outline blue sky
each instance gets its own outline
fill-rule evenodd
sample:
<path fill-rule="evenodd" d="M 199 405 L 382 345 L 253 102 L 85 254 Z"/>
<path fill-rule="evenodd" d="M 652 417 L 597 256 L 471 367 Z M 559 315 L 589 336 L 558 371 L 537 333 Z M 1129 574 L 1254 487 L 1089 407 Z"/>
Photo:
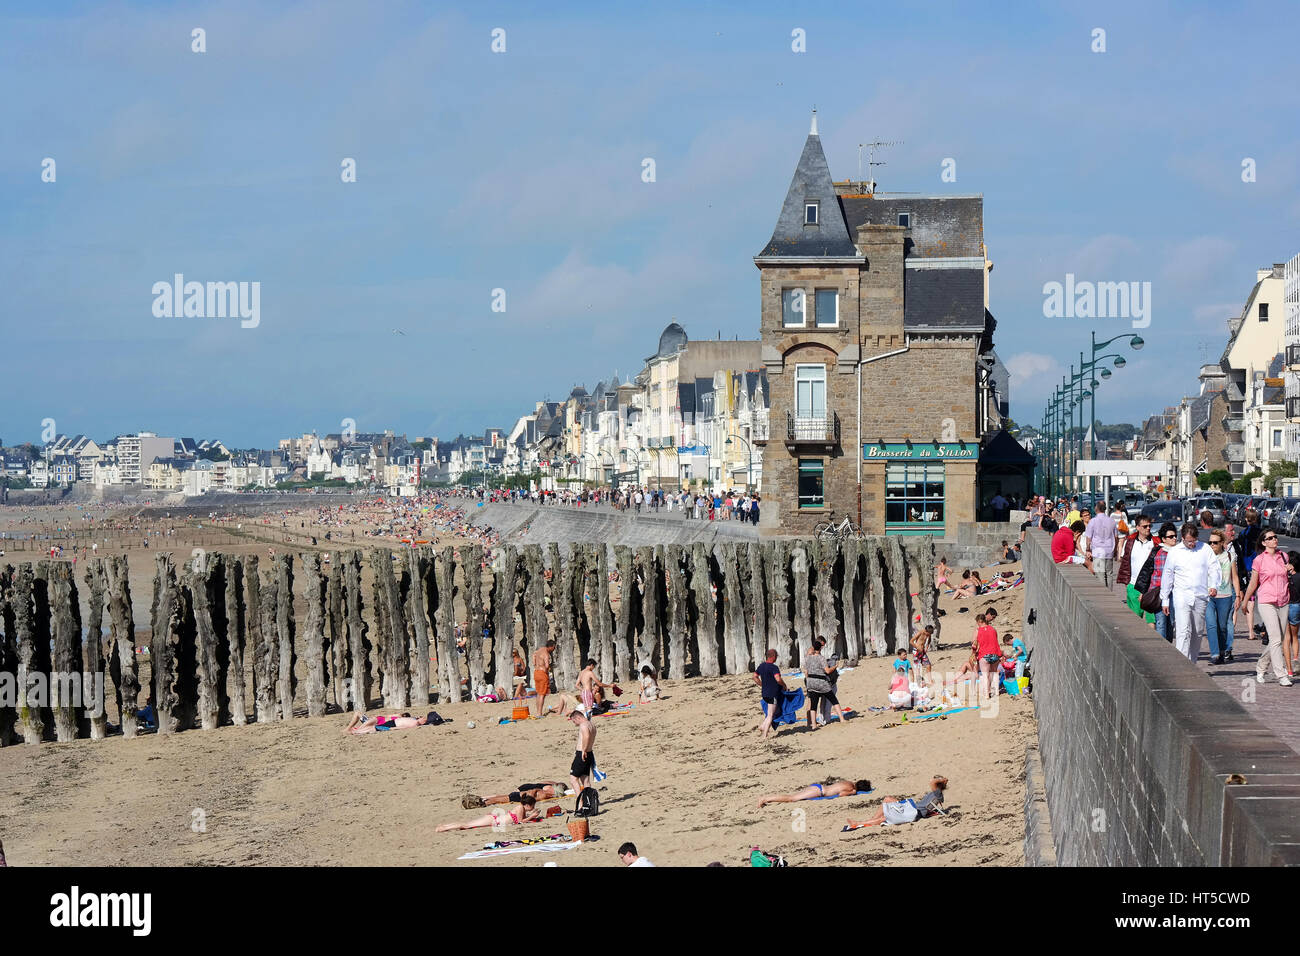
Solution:
<path fill-rule="evenodd" d="M 1103 338 L 1126 331 L 1125 320 L 1044 319 L 1042 284 L 1054 280 L 1151 281 L 1153 307 L 1146 348 L 1099 391 L 1099 418 L 1136 421 L 1193 390 L 1203 352 L 1215 360 L 1260 268 L 1300 252 L 1300 153 L 1293 12 L 1285 4 L 823 4 L 815 16 L 777 3 L 536 4 L 312 3 L 7 4 L 0 16 L 0 329 L 5 371 L 0 436 L 6 443 L 38 439 L 43 418 L 98 439 L 139 428 L 261 446 L 306 430 L 339 431 L 341 422 L 442 437 L 510 424 L 542 398 L 562 399 L 575 384 L 634 373 L 673 317 L 694 337 L 756 337 L 759 277 L 751 259 L 771 234 L 815 104 L 833 176 L 857 177 L 858 142 L 897 139 L 876 175 L 882 190 L 983 195 L 997 349 L 1013 370 L 1012 417 L 1036 423 L 1046 398 L 1095 327 Z M 261 321 L 154 317 L 152 285 L 179 272 L 189 280 L 261 282 Z M 357 183 L 340 182 L 343 158 L 357 160 Z M 207 53 L 190 52 L 193 28 L 205 29 Z M 956 160 L 957 182 L 939 180 L 944 158 Z M 57 161 L 57 181 L 41 182 L 43 158 Z M 1244 157 L 1256 160 L 1257 182 L 1241 182 Z M 1106 53 L 1090 51 L 1095 27 L 1106 29 Z M 643 158 L 655 159 L 656 182 L 641 182 Z M 805 30 L 807 53 L 791 51 L 793 29 Z M 506 53 L 491 52 L 496 27 L 506 30 Z M 506 290 L 506 312 L 491 311 L 495 288 Z"/>

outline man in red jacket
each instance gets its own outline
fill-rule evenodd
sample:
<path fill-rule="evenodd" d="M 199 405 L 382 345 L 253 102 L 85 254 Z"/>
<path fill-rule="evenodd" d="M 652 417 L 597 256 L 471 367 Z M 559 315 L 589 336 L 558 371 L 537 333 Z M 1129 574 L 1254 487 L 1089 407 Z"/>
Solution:
<path fill-rule="evenodd" d="M 1081 556 L 1077 554 L 1077 541 L 1086 529 L 1085 523 L 1081 520 L 1077 520 L 1069 526 L 1062 527 L 1052 535 L 1051 550 L 1054 562 L 1058 564 L 1068 563 L 1085 565 L 1091 573 L 1092 569 L 1091 556 Z"/>

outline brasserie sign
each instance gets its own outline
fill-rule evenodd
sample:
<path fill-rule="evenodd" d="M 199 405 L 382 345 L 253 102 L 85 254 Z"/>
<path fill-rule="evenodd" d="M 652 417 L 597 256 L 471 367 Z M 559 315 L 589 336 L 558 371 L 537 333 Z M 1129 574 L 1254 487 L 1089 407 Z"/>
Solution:
<path fill-rule="evenodd" d="M 906 443 L 863 444 L 863 461 L 884 460 L 978 460 L 979 445 L 972 443 L 932 443 L 913 442 L 910 446 Z"/>

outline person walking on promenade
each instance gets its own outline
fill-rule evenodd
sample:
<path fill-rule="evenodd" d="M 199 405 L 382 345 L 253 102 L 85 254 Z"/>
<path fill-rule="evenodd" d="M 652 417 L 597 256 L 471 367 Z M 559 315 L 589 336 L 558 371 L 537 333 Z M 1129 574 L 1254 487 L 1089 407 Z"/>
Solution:
<path fill-rule="evenodd" d="M 1140 616 L 1142 612 L 1138 603 L 1141 595 L 1133 584 L 1156 545 L 1151 533 L 1152 520 L 1144 515 L 1136 520 L 1136 531 L 1122 543 L 1119 565 L 1115 578 L 1117 584 L 1124 588 L 1126 601 L 1131 610 Z"/>
<path fill-rule="evenodd" d="M 1256 681 L 1263 684 L 1270 659 L 1278 682 L 1281 686 L 1292 686 L 1292 679 L 1287 676 L 1283 653 L 1283 637 L 1289 606 L 1289 565 L 1278 549 L 1277 534 L 1267 530 L 1259 537 L 1263 548 L 1252 558 L 1250 579 L 1242 603 L 1247 605 L 1252 598 L 1258 597 L 1258 611 L 1269 638 L 1268 648 L 1260 655 L 1256 669 Z"/>
<path fill-rule="evenodd" d="M 1092 560 L 1094 573 L 1109 591 L 1113 581 L 1114 560 L 1118 531 L 1115 521 L 1103 509 L 1099 509 L 1098 514 L 1088 522 L 1084 535 Z"/>
<path fill-rule="evenodd" d="M 1172 607 L 1176 625 L 1176 647 L 1181 654 L 1194 663 L 1198 658 L 1201 642 L 1205 634 L 1208 599 L 1216 597 L 1219 580 L 1219 568 L 1210 548 L 1199 541 L 1197 527 L 1189 522 L 1182 527 L 1182 545 L 1171 549 L 1165 562 L 1161 582 L 1161 607 L 1167 615 Z"/>
<path fill-rule="evenodd" d="M 1232 556 L 1227 551 L 1224 533 L 1216 529 L 1211 532 L 1209 544 L 1218 572 L 1216 588 L 1218 595 L 1208 600 L 1206 627 L 1210 650 L 1216 665 L 1225 664 L 1225 655 L 1230 652 L 1233 636 L 1235 613 L 1240 604 L 1241 590 L 1236 566 Z"/>

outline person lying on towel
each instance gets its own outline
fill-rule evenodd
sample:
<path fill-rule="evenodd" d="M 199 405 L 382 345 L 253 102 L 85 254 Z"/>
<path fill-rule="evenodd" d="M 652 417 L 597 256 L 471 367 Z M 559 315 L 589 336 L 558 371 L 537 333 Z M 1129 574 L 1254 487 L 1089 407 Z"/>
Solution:
<path fill-rule="evenodd" d="M 490 805 L 518 803 L 523 795 L 531 796 L 535 801 L 555 799 L 566 795 L 566 784 L 560 781 L 548 781 L 541 783 L 528 783 L 519 785 L 517 789 L 507 794 L 481 796 L 470 794 L 462 798 L 462 806 L 466 809 L 475 809 Z"/>
<path fill-rule="evenodd" d="M 435 832 L 443 832 L 488 827 L 499 829 L 512 825 L 542 821 L 546 815 L 536 807 L 536 802 L 531 795 L 521 794 L 519 800 L 505 805 L 491 807 L 487 814 L 465 823 L 450 823 L 439 825 Z"/>
<path fill-rule="evenodd" d="M 932 779 L 930 792 L 917 799 L 883 796 L 880 810 L 871 819 L 862 821 L 848 820 L 848 829 L 869 826 L 904 824 L 942 812 L 942 806 L 948 781 L 945 777 L 937 776 Z"/>
<path fill-rule="evenodd" d="M 434 715 L 432 711 L 424 717 L 414 718 L 408 713 L 393 715 L 370 717 L 360 714 L 354 714 L 344 733 L 351 735 L 367 734 L 382 730 L 407 729 L 428 724 Z"/>
<path fill-rule="evenodd" d="M 770 803 L 786 803 L 827 797 L 850 796 L 860 792 L 871 791 L 871 784 L 869 780 L 848 781 L 829 778 L 825 783 L 813 783 L 794 793 L 767 795 L 759 800 L 759 809 Z"/>

